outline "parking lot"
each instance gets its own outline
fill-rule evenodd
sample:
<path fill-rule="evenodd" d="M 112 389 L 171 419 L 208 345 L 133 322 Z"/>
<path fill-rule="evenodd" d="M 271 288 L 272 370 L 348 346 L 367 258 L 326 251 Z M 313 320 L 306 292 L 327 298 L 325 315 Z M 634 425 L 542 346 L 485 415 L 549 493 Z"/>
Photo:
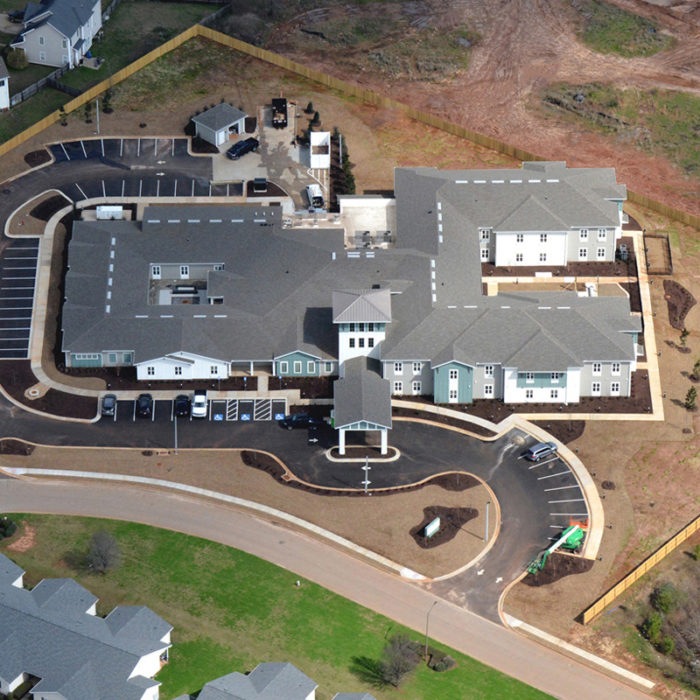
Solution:
<path fill-rule="evenodd" d="M 153 166 L 164 163 L 169 159 L 189 156 L 188 149 L 188 138 L 100 138 L 98 139 L 87 139 L 53 144 L 48 147 L 57 163 L 95 158 L 111 164 L 117 161 L 127 167 L 132 165 Z"/>
<path fill-rule="evenodd" d="M 0 263 L 0 359 L 26 359 L 28 355 L 34 294 L 36 278 L 39 238 L 22 238 L 13 240 L 4 251 Z"/>

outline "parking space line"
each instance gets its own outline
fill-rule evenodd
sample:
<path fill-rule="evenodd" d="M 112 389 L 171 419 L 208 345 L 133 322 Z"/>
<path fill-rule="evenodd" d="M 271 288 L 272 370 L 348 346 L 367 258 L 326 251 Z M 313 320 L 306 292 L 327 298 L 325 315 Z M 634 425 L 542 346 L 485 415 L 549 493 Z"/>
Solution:
<path fill-rule="evenodd" d="M 79 185 L 78 183 L 75 183 L 76 188 L 80 191 L 84 198 L 84 199 L 88 199 L 87 195 L 85 193 Z"/>
<path fill-rule="evenodd" d="M 156 409 L 156 401 L 154 400 L 153 399 L 151 405 L 152 407 L 151 420 L 153 423 L 155 419 Z"/>
<path fill-rule="evenodd" d="M 70 161 L 71 160 L 62 142 L 60 144 L 62 148 L 67 159 L 68 160 Z"/>
<path fill-rule="evenodd" d="M 171 156 L 172 157 L 174 157 L 175 153 L 175 139 L 172 139 Z"/>
<path fill-rule="evenodd" d="M 137 147 L 137 157 L 140 157 L 140 138 L 138 138 Z"/>
<path fill-rule="evenodd" d="M 571 473 L 567 470 L 554 474 L 546 475 L 542 477 L 538 477 L 538 480 L 541 480 L 555 477 Z"/>
<path fill-rule="evenodd" d="M 176 197 L 177 195 L 177 177 L 174 182 L 174 192 L 173 197 Z"/>
<path fill-rule="evenodd" d="M 124 197 L 125 187 L 125 181 L 123 178 L 122 183 L 121 191 L 121 195 L 122 199 Z"/>
<path fill-rule="evenodd" d="M 554 457 L 547 460 L 541 461 L 540 461 L 533 465 L 528 468 L 530 470 L 540 466 L 554 462 L 558 460 L 560 458 L 556 457 Z"/>
<path fill-rule="evenodd" d="M 119 152 L 120 158 L 123 157 L 123 144 L 124 140 L 122 137 L 120 140 L 120 154 Z"/>
<path fill-rule="evenodd" d="M 104 180 L 101 181 L 102 185 L 103 197 L 107 198 L 106 197 L 106 190 Z"/>
<path fill-rule="evenodd" d="M 159 193 L 160 179 L 158 179 L 157 182 L 157 186 L 156 197 L 159 197 Z"/>
<path fill-rule="evenodd" d="M 174 407 L 175 403 L 174 399 L 172 400 L 171 401 L 171 413 L 170 420 L 173 421 L 175 416 L 174 411 Z"/>
<path fill-rule="evenodd" d="M 211 198 L 211 181 L 209 184 L 209 195 Z"/>
<path fill-rule="evenodd" d="M 87 159 L 87 155 L 85 147 L 82 138 L 80 141 L 81 146 L 84 156 L 85 159 Z"/>
<path fill-rule="evenodd" d="M 102 156 L 103 158 L 105 156 L 104 149 L 104 140 L 102 137 L 100 140 L 101 144 L 101 148 Z"/>
<path fill-rule="evenodd" d="M 568 489 L 573 488 L 580 488 L 578 484 L 574 484 L 572 485 L 566 486 L 554 487 L 546 489 L 544 489 L 545 492 L 552 491 Z"/>
<path fill-rule="evenodd" d="M 192 179 L 192 185 L 191 194 L 192 198 L 194 195 L 195 185 L 195 181 L 196 180 Z"/>
<path fill-rule="evenodd" d="M 136 413 L 136 400 L 135 398 L 133 404 L 133 408 L 132 421 L 136 422 L 135 421 Z"/>
<path fill-rule="evenodd" d="M 581 498 L 577 499 L 570 499 L 560 500 L 548 501 L 549 504 L 563 503 L 572 502 L 584 502 L 585 500 L 584 498 Z"/>
<path fill-rule="evenodd" d="M 155 138 L 154 143 L 154 156 L 157 156 L 157 148 L 158 138 Z"/>

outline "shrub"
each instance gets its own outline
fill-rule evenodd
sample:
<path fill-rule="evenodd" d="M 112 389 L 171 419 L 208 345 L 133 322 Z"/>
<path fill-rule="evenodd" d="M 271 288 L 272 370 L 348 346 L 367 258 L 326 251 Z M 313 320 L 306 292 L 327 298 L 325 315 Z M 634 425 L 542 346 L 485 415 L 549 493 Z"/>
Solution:
<path fill-rule="evenodd" d="M 314 107 L 312 102 L 309 102 L 306 107 L 304 111 L 306 114 L 310 114 L 314 112 Z"/>
<path fill-rule="evenodd" d="M 121 562 L 121 552 L 118 544 L 113 535 L 105 531 L 100 531 L 93 534 L 90 541 L 87 562 L 88 567 L 96 572 L 104 574 L 111 569 L 116 568 Z"/>
<path fill-rule="evenodd" d="M 7 66 L 12 69 L 17 70 L 22 70 L 28 67 L 28 60 L 24 51 L 20 49 L 17 48 L 9 50 L 6 57 Z"/>
<path fill-rule="evenodd" d="M 668 635 L 664 635 L 661 639 L 657 645 L 658 651 L 665 655 L 669 655 L 673 653 L 675 646 L 674 640 Z"/>
<path fill-rule="evenodd" d="M 10 537 L 16 532 L 17 528 L 16 523 L 6 516 L 3 516 L 0 520 L 0 540 L 6 538 Z"/>
<path fill-rule="evenodd" d="M 405 675 L 415 668 L 419 661 L 416 644 L 409 639 L 406 635 L 398 634 L 391 638 L 383 651 L 381 667 L 383 680 L 397 688 Z"/>
<path fill-rule="evenodd" d="M 668 582 L 660 586 L 655 588 L 650 597 L 650 601 L 654 609 L 661 613 L 667 614 L 673 611 L 678 606 L 679 600 L 679 595 L 678 591 L 672 583 Z"/>
<path fill-rule="evenodd" d="M 695 408 L 697 396 L 697 391 L 695 387 L 690 387 L 686 395 L 684 405 L 687 410 L 692 410 Z"/>
<path fill-rule="evenodd" d="M 661 637 L 662 617 L 658 612 L 652 612 L 642 623 L 640 629 L 642 635 L 652 643 L 658 643 Z"/>

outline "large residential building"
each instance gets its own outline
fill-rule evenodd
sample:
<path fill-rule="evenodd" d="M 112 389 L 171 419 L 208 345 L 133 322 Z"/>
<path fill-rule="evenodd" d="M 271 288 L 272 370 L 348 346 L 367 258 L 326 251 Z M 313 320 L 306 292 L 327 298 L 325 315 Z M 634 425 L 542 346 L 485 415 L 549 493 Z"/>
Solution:
<path fill-rule="evenodd" d="M 97 598 L 72 579 L 44 579 L 31 590 L 23 589 L 23 571 L 4 555 L 0 554 L 0 693 L 8 695 L 25 683 L 30 682 L 29 696 L 36 700 L 95 700 L 99 698 L 118 698 L 122 700 L 158 700 L 160 683 L 152 679 L 168 656 L 172 627 L 147 607 L 115 607 L 105 619 L 96 615 Z"/>
<path fill-rule="evenodd" d="M 135 366 L 139 380 L 221 378 L 237 372 L 261 372 L 288 377 L 346 376 L 345 363 L 364 388 L 362 392 L 338 385 L 349 404 L 339 411 L 352 425 L 373 421 L 380 430 L 391 426 L 379 397 L 429 395 L 438 403 L 468 403 L 476 399 L 499 398 L 509 403 L 576 403 L 584 396 L 628 396 L 636 363 L 641 317 L 631 314 L 627 295 L 584 297 L 574 292 L 510 291 L 491 296 L 485 294 L 480 264 L 550 266 L 585 260 L 613 261 L 620 234 L 625 187 L 616 184 L 613 169 L 567 169 L 563 163 L 525 163 L 522 170 L 443 171 L 427 168 L 396 169 L 394 198 L 341 197 L 341 214 L 325 228 L 296 228 L 283 220 L 280 206 L 149 206 L 141 222 L 119 221 L 76 222 L 70 246 L 63 313 L 63 348 L 66 366 Z M 384 382 L 363 379 L 363 372 L 377 372 Z"/>

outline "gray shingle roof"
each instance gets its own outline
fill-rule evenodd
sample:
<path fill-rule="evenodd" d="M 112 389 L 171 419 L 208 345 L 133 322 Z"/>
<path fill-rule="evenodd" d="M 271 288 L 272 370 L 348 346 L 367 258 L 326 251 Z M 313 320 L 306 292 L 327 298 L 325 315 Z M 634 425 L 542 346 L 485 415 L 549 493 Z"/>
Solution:
<path fill-rule="evenodd" d="M 169 646 L 161 640 L 172 628 L 161 620 L 149 630 L 146 626 L 114 634 L 106 620 L 85 612 L 96 599 L 77 583 L 69 579 L 45 579 L 31 591 L 11 586 L 9 581 L 0 581 L 0 678 L 13 679 L 22 673 L 28 673 L 42 679 L 33 689 L 35 693 L 58 693 L 72 700 L 110 700 L 114 698 L 141 700 L 145 689 L 158 685 L 156 681 L 140 676 L 129 678 L 141 658 L 146 654 L 162 651 Z M 143 617 L 150 619 L 158 617 L 144 607 Z M 4 555 L 0 555 L 3 570 L 7 569 Z"/>
<path fill-rule="evenodd" d="M 0 79 L 9 78 L 9 72 L 4 61 L 2 57 L 0 57 Z"/>
<path fill-rule="evenodd" d="M 9 585 L 13 583 L 24 574 L 23 570 L 11 560 L 5 556 L 0 556 L 0 586 Z"/>
<path fill-rule="evenodd" d="M 392 427 L 391 406 L 391 391 L 390 382 L 382 378 L 377 371 L 368 365 L 377 363 L 365 357 L 355 357 L 344 362 L 344 376 L 334 382 L 334 422 L 336 429 L 362 421 L 365 421 L 388 428 Z"/>
<path fill-rule="evenodd" d="M 318 687 L 315 682 L 290 663 L 261 663 L 247 675 L 235 672 L 206 683 L 199 695 L 197 700 L 304 700 Z"/>
<path fill-rule="evenodd" d="M 369 323 L 373 322 L 386 323 L 391 323 L 391 291 L 387 289 L 355 290 L 348 290 L 334 291 L 332 297 L 333 323 Z"/>
<path fill-rule="evenodd" d="M 31 28 L 46 23 L 53 27 L 67 38 L 71 38 L 81 26 L 85 25 L 90 19 L 93 9 L 97 3 L 92 0 L 47 0 L 46 2 L 38 3 L 29 2 L 25 8 L 24 21 L 25 27 Z M 41 17 L 48 13 L 46 18 Z"/>
<path fill-rule="evenodd" d="M 225 128 L 246 117 L 246 114 L 240 110 L 226 103 L 221 103 L 192 118 L 193 122 L 209 128 L 215 131 Z"/>

